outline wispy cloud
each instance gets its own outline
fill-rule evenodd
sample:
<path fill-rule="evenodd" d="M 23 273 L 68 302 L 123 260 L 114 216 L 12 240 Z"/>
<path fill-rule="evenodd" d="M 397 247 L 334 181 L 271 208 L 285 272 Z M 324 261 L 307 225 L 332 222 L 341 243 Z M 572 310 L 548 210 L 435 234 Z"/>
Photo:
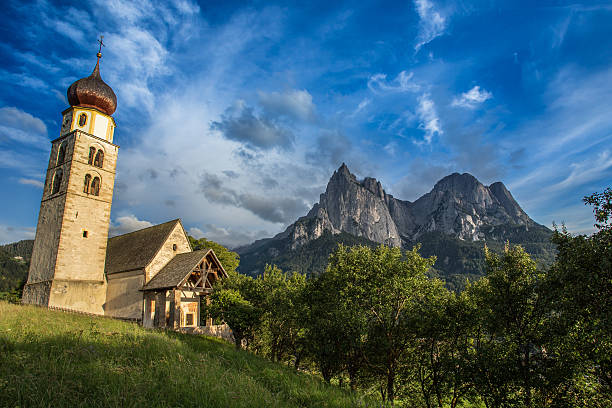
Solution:
<path fill-rule="evenodd" d="M 436 110 L 436 106 L 429 93 L 424 93 L 418 99 L 418 105 L 416 111 L 420 121 L 419 128 L 424 131 L 424 143 L 429 144 L 432 142 L 433 137 L 443 133 L 438 115 Z"/>
<path fill-rule="evenodd" d="M 586 183 L 606 177 L 606 176 L 612 168 L 612 156 L 608 150 L 600 152 L 595 158 L 588 158 L 580 162 L 570 164 L 571 172 L 560 182 L 550 186 L 547 190 L 551 191 L 560 191 L 565 190 L 582 185 Z"/>
<path fill-rule="evenodd" d="M 44 183 L 42 181 L 35 179 L 23 178 L 19 178 L 18 182 L 21 184 L 34 186 L 39 188 L 43 188 L 44 187 Z"/>
<path fill-rule="evenodd" d="M 439 13 L 435 8 L 433 4 L 430 0 L 414 0 L 415 8 L 419 17 L 419 32 L 417 37 L 417 41 L 415 45 L 415 52 L 418 52 L 422 47 L 443 34 L 446 28 L 447 24 L 446 18 Z"/>
<path fill-rule="evenodd" d="M 475 86 L 468 91 L 463 93 L 459 96 L 454 98 L 451 105 L 457 107 L 461 107 L 470 109 L 474 109 L 478 105 L 493 97 L 492 93 L 484 89 L 481 90 L 480 86 Z"/>
<path fill-rule="evenodd" d="M 373 75 L 368 79 L 367 86 L 375 94 L 389 93 L 404 92 L 417 92 L 421 86 L 414 82 L 413 79 L 414 74 L 411 72 L 402 71 L 392 80 L 388 82 L 386 74 L 378 73 Z"/>
<path fill-rule="evenodd" d="M 371 103 L 371 99 L 367 98 L 365 98 L 361 100 L 361 101 L 355 109 L 351 114 L 350 116 L 352 117 L 355 116 L 361 112 Z"/>

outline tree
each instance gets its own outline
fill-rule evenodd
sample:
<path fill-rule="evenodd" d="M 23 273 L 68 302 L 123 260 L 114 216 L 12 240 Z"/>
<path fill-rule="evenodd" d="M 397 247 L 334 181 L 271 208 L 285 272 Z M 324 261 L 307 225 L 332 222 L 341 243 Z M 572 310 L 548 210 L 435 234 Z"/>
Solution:
<path fill-rule="evenodd" d="M 390 248 L 382 245 L 374 249 L 362 245 L 348 249 L 341 245 L 330 257 L 327 273 L 335 274 L 344 279 L 345 283 L 341 296 L 349 310 L 361 310 L 367 322 L 363 356 L 370 374 L 382 381 L 381 396 L 393 405 L 396 395 L 396 379 L 406 361 L 410 345 L 416 340 L 416 333 L 414 329 L 418 317 L 428 312 L 428 300 L 443 288 L 443 283 L 436 279 L 429 279 L 426 274 L 435 262 L 435 258 L 422 258 L 418 253 L 418 246 L 404 253 L 398 248 Z"/>
<path fill-rule="evenodd" d="M 337 261 L 334 267 L 328 267 L 326 271 L 317 278 L 312 278 L 308 283 L 306 292 L 307 296 L 306 333 L 307 348 L 310 356 L 319 369 L 324 379 L 328 382 L 335 376 L 342 375 L 343 371 L 348 375 L 350 388 L 356 390 L 358 375 L 364 364 L 363 349 L 368 323 L 366 314 L 362 308 L 357 306 L 350 297 L 348 290 L 355 278 L 350 277 L 354 274 L 358 274 L 359 270 L 340 268 Z M 336 252 L 346 251 L 346 247 L 339 246 Z"/>
<path fill-rule="evenodd" d="M 557 244 L 558 252 L 557 259 L 551 270 L 548 282 L 550 289 L 550 308 L 556 315 L 557 324 L 553 327 L 558 337 L 558 347 L 566 366 L 573 369 L 572 373 L 565 375 L 573 381 L 574 394 L 580 399 L 591 398 L 583 393 L 589 393 L 596 396 L 597 403 L 604 405 L 612 403 L 612 332 L 612 189 L 608 188 L 602 193 L 595 193 L 583 199 L 585 204 L 593 206 L 596 232 L 589 236 L 583 235 L 572 236 L 563 226 L 560 231 L 555 227 L 553 242 Z"/>
<path fill-rule="evenodd" d="M 545 274 L 537 269 L 535 263 L 521 246 L 506 247 L 501 256 L 486 249 L 487 274 L 485 279 L 470 288 L 470 294 L 475 297 L 476 306 L 480 312 L 478 329 L 475 339 L 475 353 L 473 362 L 475 387 L 487 406 L 492 407 L 517 405 L 531 407 L 546 399 L 546 378 L 555 378 L 556 361 L 555 356 L 548 347 L 549 340 L 543 327 L 550 317 L 545 306 L 546 298 L 543 291 Z"/>
<path fill-rule="evenodd" d="M 264 311 L 262 329 L 261 333 L 267 349 L 273 362 L 287 359 L 291 353 L 297 369 L 302 356 L 302 347 L 304 307 L 302 303 L 302 293 L 307 285 L 305 276 L 297 273 L 286 274 L 275 266 L 266 265 L 263 275 L 256 279 L 260 287 L 262 295 L 258 303 L 260 308 Z"/>
<path fill-rule="evenodd" d="M 257 327 L 259 326 L 261 317 L 261 310 L 255 307 L 236 290 L 219 288 L 210 295 L 211 303 L 207 308 L 208 313 L 214 318 L 220 319 L 227 323 L 232 330 L 235 342 L 236 348 L 240 348 L 244 339 L 247 344 L 252 341 Z"/>
<path fill-rule="evenodd" d="M 238 254 L 215 242 L 207 239 L 206 238 L 196 239 L 191 236 L 188 236 L 191 246 L 194 251 L 206 248 L 211 248 L 221 263 L 224 269 L 228 273 L 235 272 L 238 267 L 240 259 Z"/>
<path fill-rule="evenodd" d="M 428 301 L 429 305 L 427 313 L 422 314 L 418 322 L 417 341 L 410 369 L 413 373 L 412 378 L 416 379 L 422 398 L 422 402 L 429 408 L 435 406 L 440 407 L 447 406 L 454 408 L 459 405 L 461 401 L 472 396 L 472 383 L 470 379 L 469 361 L 468 356 L 472 345 L 475 310 L 473 303 L 466 292 L 456 293 L 444 289 L 432 293 Z"/>

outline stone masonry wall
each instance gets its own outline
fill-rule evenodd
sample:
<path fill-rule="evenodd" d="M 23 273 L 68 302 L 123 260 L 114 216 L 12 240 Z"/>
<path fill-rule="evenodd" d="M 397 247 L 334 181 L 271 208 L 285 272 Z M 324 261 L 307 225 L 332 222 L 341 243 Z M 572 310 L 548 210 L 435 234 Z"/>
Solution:
<path fill-rule="evenodd" d="M 175 255 L 182 253 L 191 252 L 191 247 L 189 242 L 180 223 L 177 224 L 160 250 L 149 265 L 145 270 L 145 284 L 149 282 L 153 276 L 155 276 Z M 177 249 L 173 251 L 173 244 L 177 244 Z"/>
<path fill-rule="evenodd" d="M 139 290 L 143 288 L 144 270 L 138 270 L 123 273 L 113 274 L 108 277 L 105 310 L 105 314 L 109 316 L 133 319 L 142 319 L 143 297 L 143 292 Z"/>

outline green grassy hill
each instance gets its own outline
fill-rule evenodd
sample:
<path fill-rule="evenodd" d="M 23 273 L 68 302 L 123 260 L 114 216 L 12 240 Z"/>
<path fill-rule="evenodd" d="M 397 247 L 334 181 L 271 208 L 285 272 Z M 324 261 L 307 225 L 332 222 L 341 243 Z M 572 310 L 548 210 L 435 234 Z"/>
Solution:
<path fill-rule="evenodd" d="M 137 325 L 116 320 L 48 310 L 30 306 L 19 306 L 0 301 L 0 406 L 41 407 L 240 407 L 367 407 L 376 405 L 362 396 L 327 384 L 313 375 L 298 372 L 236 348 L 220 340 L 171 332 L 145 330 Z"/>

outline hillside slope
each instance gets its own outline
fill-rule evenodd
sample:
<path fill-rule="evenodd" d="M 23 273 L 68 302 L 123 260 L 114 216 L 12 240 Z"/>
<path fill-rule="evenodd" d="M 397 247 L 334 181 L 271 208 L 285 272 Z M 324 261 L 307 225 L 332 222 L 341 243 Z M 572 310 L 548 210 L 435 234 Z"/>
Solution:
<path fill-rule="evenodd" d="M 11 245 L 15 246 L 24 242 L 34 242 L 32 241 L 20 241 L 13 244 L 11 244 L 0 247 L 0 292 L 9 292 L 15 290 L 17 290 L 22 287 L 28 277 L 28 270 L 30 263 L 30 258 L 32 250 L 30 245 L 29 254 L 27 248 L 23 251 L 11 251 Z M 23 249 L 20 245 L 18 249 Z"/>
<path fill-rule="evenodd" d="M 312 375 L 298 372 L 241 350 L 219 340 L 171 332 L 145 330 L 137 325 L 106 318 L 99 318 L 48 310 L 31 306 L 17 306 L 0 301 L 0 406 L 55 407 L 167 407 L 171 406 L 192 407 L 324 407 L 376 406 L 357 395 L 327 384 Z"/>

